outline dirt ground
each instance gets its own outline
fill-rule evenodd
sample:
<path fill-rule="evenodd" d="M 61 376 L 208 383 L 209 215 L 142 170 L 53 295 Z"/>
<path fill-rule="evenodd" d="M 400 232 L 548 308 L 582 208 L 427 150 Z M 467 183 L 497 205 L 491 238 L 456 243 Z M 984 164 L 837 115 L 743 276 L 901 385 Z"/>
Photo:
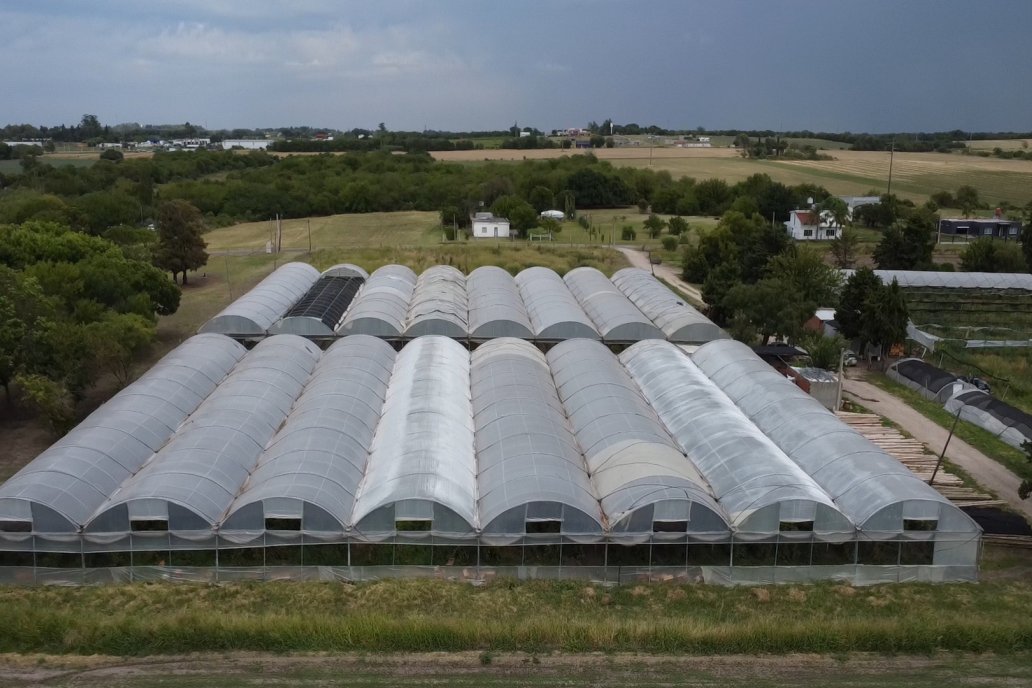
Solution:
<path fill-rule="evenodd" d="M 339 685 L 358 686 L 461 685 L 484 686 L 663 686 L 672 685 L 695 686 L 905 686 L 912 688 L 939 686 L 946 682 L 956 686 L 1027 686 L 1032 679 L 1032 658 L 1027 655 L 974 655 L 890 656 L 858 654 L 843 656 L 800 655 L 730 656 L 579 655 L 498 654 L 469 652 L 377 655 L 280 655 L 260 653 L 235 653 L 135 658 L 95 657 L 60 657 L 41 655 L 0 655 L 0 684 L 12 687 L 49 686 L 218 686 L 223 687 L 265 685 L 318 686 Z"/>

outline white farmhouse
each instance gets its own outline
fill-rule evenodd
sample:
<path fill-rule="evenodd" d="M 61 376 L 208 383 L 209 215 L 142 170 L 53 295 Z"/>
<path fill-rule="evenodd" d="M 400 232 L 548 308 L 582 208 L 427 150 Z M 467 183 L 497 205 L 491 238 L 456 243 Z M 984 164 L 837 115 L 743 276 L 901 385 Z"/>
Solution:
<path fill-rule="evenodd" d="M 508 238 L 510 234 L 510 223 L 508 219 L 494 216 L 489 212 L 477 212 L 472 219 L 472 234 L 474 238 Z"/>
<path fill-rule="evenodd" d="M 841 236 L 842 227 L 836 224 L 832 215 L 826 211 L 820 214 L 819 221 L 814 210 L 791 210 L 789 221 L 784 223 L 787 231 L 793 239 L 802 241 L 815 240 L 830 240 Z"/>

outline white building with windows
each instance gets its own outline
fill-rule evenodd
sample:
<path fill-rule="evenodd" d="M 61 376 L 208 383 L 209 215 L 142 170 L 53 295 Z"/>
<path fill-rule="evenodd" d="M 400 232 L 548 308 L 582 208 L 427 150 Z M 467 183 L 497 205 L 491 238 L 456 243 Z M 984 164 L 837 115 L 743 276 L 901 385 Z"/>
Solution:
<path fill-rule="evenodd" d="M 472 219 L 472 234 L 474 238 L 508 238 L 510 235 L 510 223 L 508 219 L 494 216 L 489 212 L 477 212 Z"/>
<path fill-rule="evenodd" d="M 817 213 L 812 210 L 791 210 L 789 221 L 784 223 L 787 231 L 793 239 L 802 241 L 817 240 L 830 240 L 841 236 L 842 227 L 836 224 L 832 215 L 827 212 L 820 213 L 819 218 Z"/>

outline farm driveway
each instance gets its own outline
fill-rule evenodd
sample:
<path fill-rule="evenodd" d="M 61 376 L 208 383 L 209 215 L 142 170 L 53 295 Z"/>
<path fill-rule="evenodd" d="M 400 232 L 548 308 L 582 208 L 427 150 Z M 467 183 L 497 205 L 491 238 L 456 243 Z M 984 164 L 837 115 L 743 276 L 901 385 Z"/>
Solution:
<path fill-rule="evenodd" d="M 627 257 L 633 267 L 649 270 L 653 267 L 655 276 L 664 280 L 681 291 L 693 301 L 695 306 L 705 306 L 701 293 L 698 288 L 682 280 L 679 271 L 666 264 L 659 264 L 650 266 L 649 259 L 646 253 L 640 250 L 617 246 L 616 248 Z"/>
<path fill-rule="evenodd" d="M 932 452 L 940 453 L 950 432 L 909 406 L 902 400 L 865 381 L 846 378 L 843 386 L 844 394 L 870 410 L 896 423 L 913 436 L 927 445 Z M 995 493 L 1028 520 L 1032 521 L 1032 503 L 1019 498 L 1017 492 L 1020 480 L 1016 475 L 954 435 L 950 441 L 946 457 L 965 470 L 979 483 Z"/>

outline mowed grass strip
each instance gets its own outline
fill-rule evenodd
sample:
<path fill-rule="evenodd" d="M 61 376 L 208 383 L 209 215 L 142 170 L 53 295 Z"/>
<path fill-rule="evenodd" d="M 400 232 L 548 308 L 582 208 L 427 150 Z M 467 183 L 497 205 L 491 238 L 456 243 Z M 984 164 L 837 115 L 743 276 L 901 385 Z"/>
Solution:
<path fill-rule="evenodd" d="M 211 586 L 172 584 L 138 584 L 104 587 L 1 589 L 0 605 L 5 631 L 0 637 L 0 651 L 86 654 L 139 655 L 220 650 L 304 651 L 456 651 L 460 650 L 689 653 L 718 654 L 857 651 L 921 653 L 942 650 L 1010 652 L 1032 649 L 1032 588 L 1026 582 L 971 585 L 906 584 L 857 588 L 839 584 L 745 588 L 656 584 L 610 588 L 578 582 L 532 582 L 498 581 L 482 587 L 437 580 L 393 580 L 358 584 L 273 582 Z"/>

